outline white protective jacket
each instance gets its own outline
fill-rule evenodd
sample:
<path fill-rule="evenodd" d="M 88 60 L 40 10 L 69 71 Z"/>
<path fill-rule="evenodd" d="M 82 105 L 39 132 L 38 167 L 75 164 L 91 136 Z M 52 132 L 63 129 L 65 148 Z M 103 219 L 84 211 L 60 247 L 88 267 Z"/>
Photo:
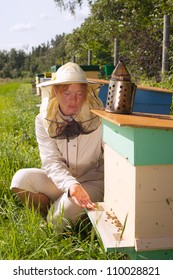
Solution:
<path fill-rule="evenodd" d="M 80 135 L 74 139 L 68 141 L 65 139 L 61 140 L 57 140 L 50 137 L 47 132 L 43 124 L 43 118 L 40 113 L 36 118 L 36 134 L 37 140 L 39 147 L 40 155 L 42 163 L 42 167 L 45 171 L 48 177 L 53 181 L 56 186 L 64 192 L 68 192 L 69 187 L 76 183 L 82 183 L 92 181 L 96 181 L 103 180 L 103 158 L 102 135 L 102 129 L 101 124 L 96 130 L 89 134 L 85 135 Z"/>

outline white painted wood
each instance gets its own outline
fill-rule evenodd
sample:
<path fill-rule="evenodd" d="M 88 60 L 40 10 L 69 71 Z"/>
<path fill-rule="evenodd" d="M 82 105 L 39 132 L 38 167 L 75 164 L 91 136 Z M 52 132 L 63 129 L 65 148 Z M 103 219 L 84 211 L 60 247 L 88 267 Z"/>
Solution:
<path fill-rule="evenodd" d="M 105 193 L 104 200 L 109 207 L 109 209 L 113 209 L 121 223 L 124 225 L 125 219 L 128 214 L 127 221 L 124 236 L 128 236 L 129 240 L 134 240 L 135 228 L 135 188 L 136 172 L 135 167 L 130 164 L 127 160 L 122 157 L 106 144 L 105 145 Z"/>
<path fill-rule="evenodd" d="M 160 238 L 164 237 L 167 238 L 173 236 L 173 165 L 155 165 L 151 166 L 138 166 L 136 169 L 137 176 L 136 177 L 136 235 L 137 238 Z M 169 245 L 173 247 L 173 243 Z"/>
<path fill-rule="evenodd" d="M 134 240 L 131 240 L 123 235 L 122 234 L 123 227 L 120 225 L 119 221 L 115 221 L 115 216 L 108 206 L 103 202 L 104 203 L 98 203 L 98 209 L 93 211 L 88 211 L 88 215 L 97 233 L 100 237 L 106 251 L 109 251 L 113 249 L 132 247 L 134 247 Z M 108 214 L 109 212 L 110 216 Z"/>
<path fill-rule="evenodd" d="M 105 192 L 104 201 L 106 206 L 109 211 L 113 211 L 123 226 L 127 215 L 127 220 L 124 232 L 124 237 L 131 244 L 138 240 L 138 244 L 143 244 L 141 240 L 159 240 L 159 242 L 152 243 L 155 249 L 165 248 L 165 241 L 168 249 L 173 249 L 173 242 L 169 243 L 173 237 L 173 165 L 132 166 L 127 160 L 121 156 L 106 144 L 105 145 Z M 136 249 L 143 248 L 142 245 L 138 245 Z M 100 228 L 100 233 L 104 232 L 104 228 Z"/>
<path fill-rule="evenodd" d="M 171 238 L 160 238 L 144 239 L 136 239 L 135 243 L 135 247 L 136 251 L 140 251 L 157 250 L 165 250 L 170 249 L 170 244 L 173 244 L 173 237 L 169 237 Z"/>

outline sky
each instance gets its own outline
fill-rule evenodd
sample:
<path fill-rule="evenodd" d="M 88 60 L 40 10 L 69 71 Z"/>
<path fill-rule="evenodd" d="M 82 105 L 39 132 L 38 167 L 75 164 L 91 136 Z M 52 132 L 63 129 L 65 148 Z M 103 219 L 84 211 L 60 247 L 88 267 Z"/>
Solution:
<path fill-rule="evenodd" d="M 75 18 L 68 12 L 60 11 L 60 9 L 56 7 L 54 0 L 0 0 L 1 7 L 0 26 L 0 51 L 7 50 L 8 52 L 11 48 L 15 48 L 17 50 L 21 49 L 26 52 L 30 51 L 32 47 L 36 47 L 40 44 L 50 42 L 52 38 L 54 40 L 56 35 L 60 35 L 64 33 L 68 34 L 72 32 L 74 28 L 80 27 L 85 18 L 87 18 L 90 12 L 87 4 L 87 0 L 84 0 L 84 4 L 82 5 L 82 9 L 77 10 Z"/>

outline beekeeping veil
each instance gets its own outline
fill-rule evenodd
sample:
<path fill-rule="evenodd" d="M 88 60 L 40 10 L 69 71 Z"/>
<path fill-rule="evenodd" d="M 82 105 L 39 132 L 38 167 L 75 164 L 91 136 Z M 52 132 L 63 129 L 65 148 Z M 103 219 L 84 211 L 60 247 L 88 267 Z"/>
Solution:
<path fill-rule="evenodd" d="M 88 134 L 92 132 L 97 129 L 100 124 L 100 118 L 91 112 L 92 109 L 103 109 L 103 105 L 101 101 L 98 96 L 99 91 L 101 84 L 99 83 L 92 83 L 87 80 L 84 72 L 79 65 L 75 63 L 70 62 L 65 64 L 58 69 L 56 73 L 55 79 L 51 80 L 38 84 L 41 89 L 42 103 L 41 102 L 40 112 L 43 118 L 43 122 L 47 132 L 52 138 L 61 139 L 72 139 L 76 137 L 80 134 Z M 59 85 L 69 85 L 74 83 L 87 84 L 87 91 L 86 100 L 82 106 L 81 110 L 75 115 L 71 116 L 64 116 L 61 111 L 59 107 L 58 99 L 55 95 L 54 86 Z"/>

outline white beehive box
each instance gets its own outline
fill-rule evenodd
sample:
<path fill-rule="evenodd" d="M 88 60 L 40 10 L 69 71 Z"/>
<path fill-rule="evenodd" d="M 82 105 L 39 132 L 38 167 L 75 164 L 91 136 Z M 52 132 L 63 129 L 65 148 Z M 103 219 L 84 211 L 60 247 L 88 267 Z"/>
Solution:
<path fill-rule="evenodd" d="M 106 250 L 110 250 L 116 247 L 116 243 L 120 248 L 129 247 L 135 247 L 135 251 L 147 251 L 173 249 L 173 190 L 172 186 L 173 182 L 173 126 L 172 117 L 159 118 L 144 115 L 140 116 L 113 115 L 110 113 L 96 111 L 103 119 L 103 139 L 105 143 L 105 191 L 104 202 L 99 204 L 100 210 L 90 211 L 89 215 L 98 232 L 102 238 Z M 111 216 L 115 216 L 120 226 L 118 228 Z M 98 220 L 99 214 L 101 218 Z M 95 221 L 97 218 L 97 226 Z"/>

